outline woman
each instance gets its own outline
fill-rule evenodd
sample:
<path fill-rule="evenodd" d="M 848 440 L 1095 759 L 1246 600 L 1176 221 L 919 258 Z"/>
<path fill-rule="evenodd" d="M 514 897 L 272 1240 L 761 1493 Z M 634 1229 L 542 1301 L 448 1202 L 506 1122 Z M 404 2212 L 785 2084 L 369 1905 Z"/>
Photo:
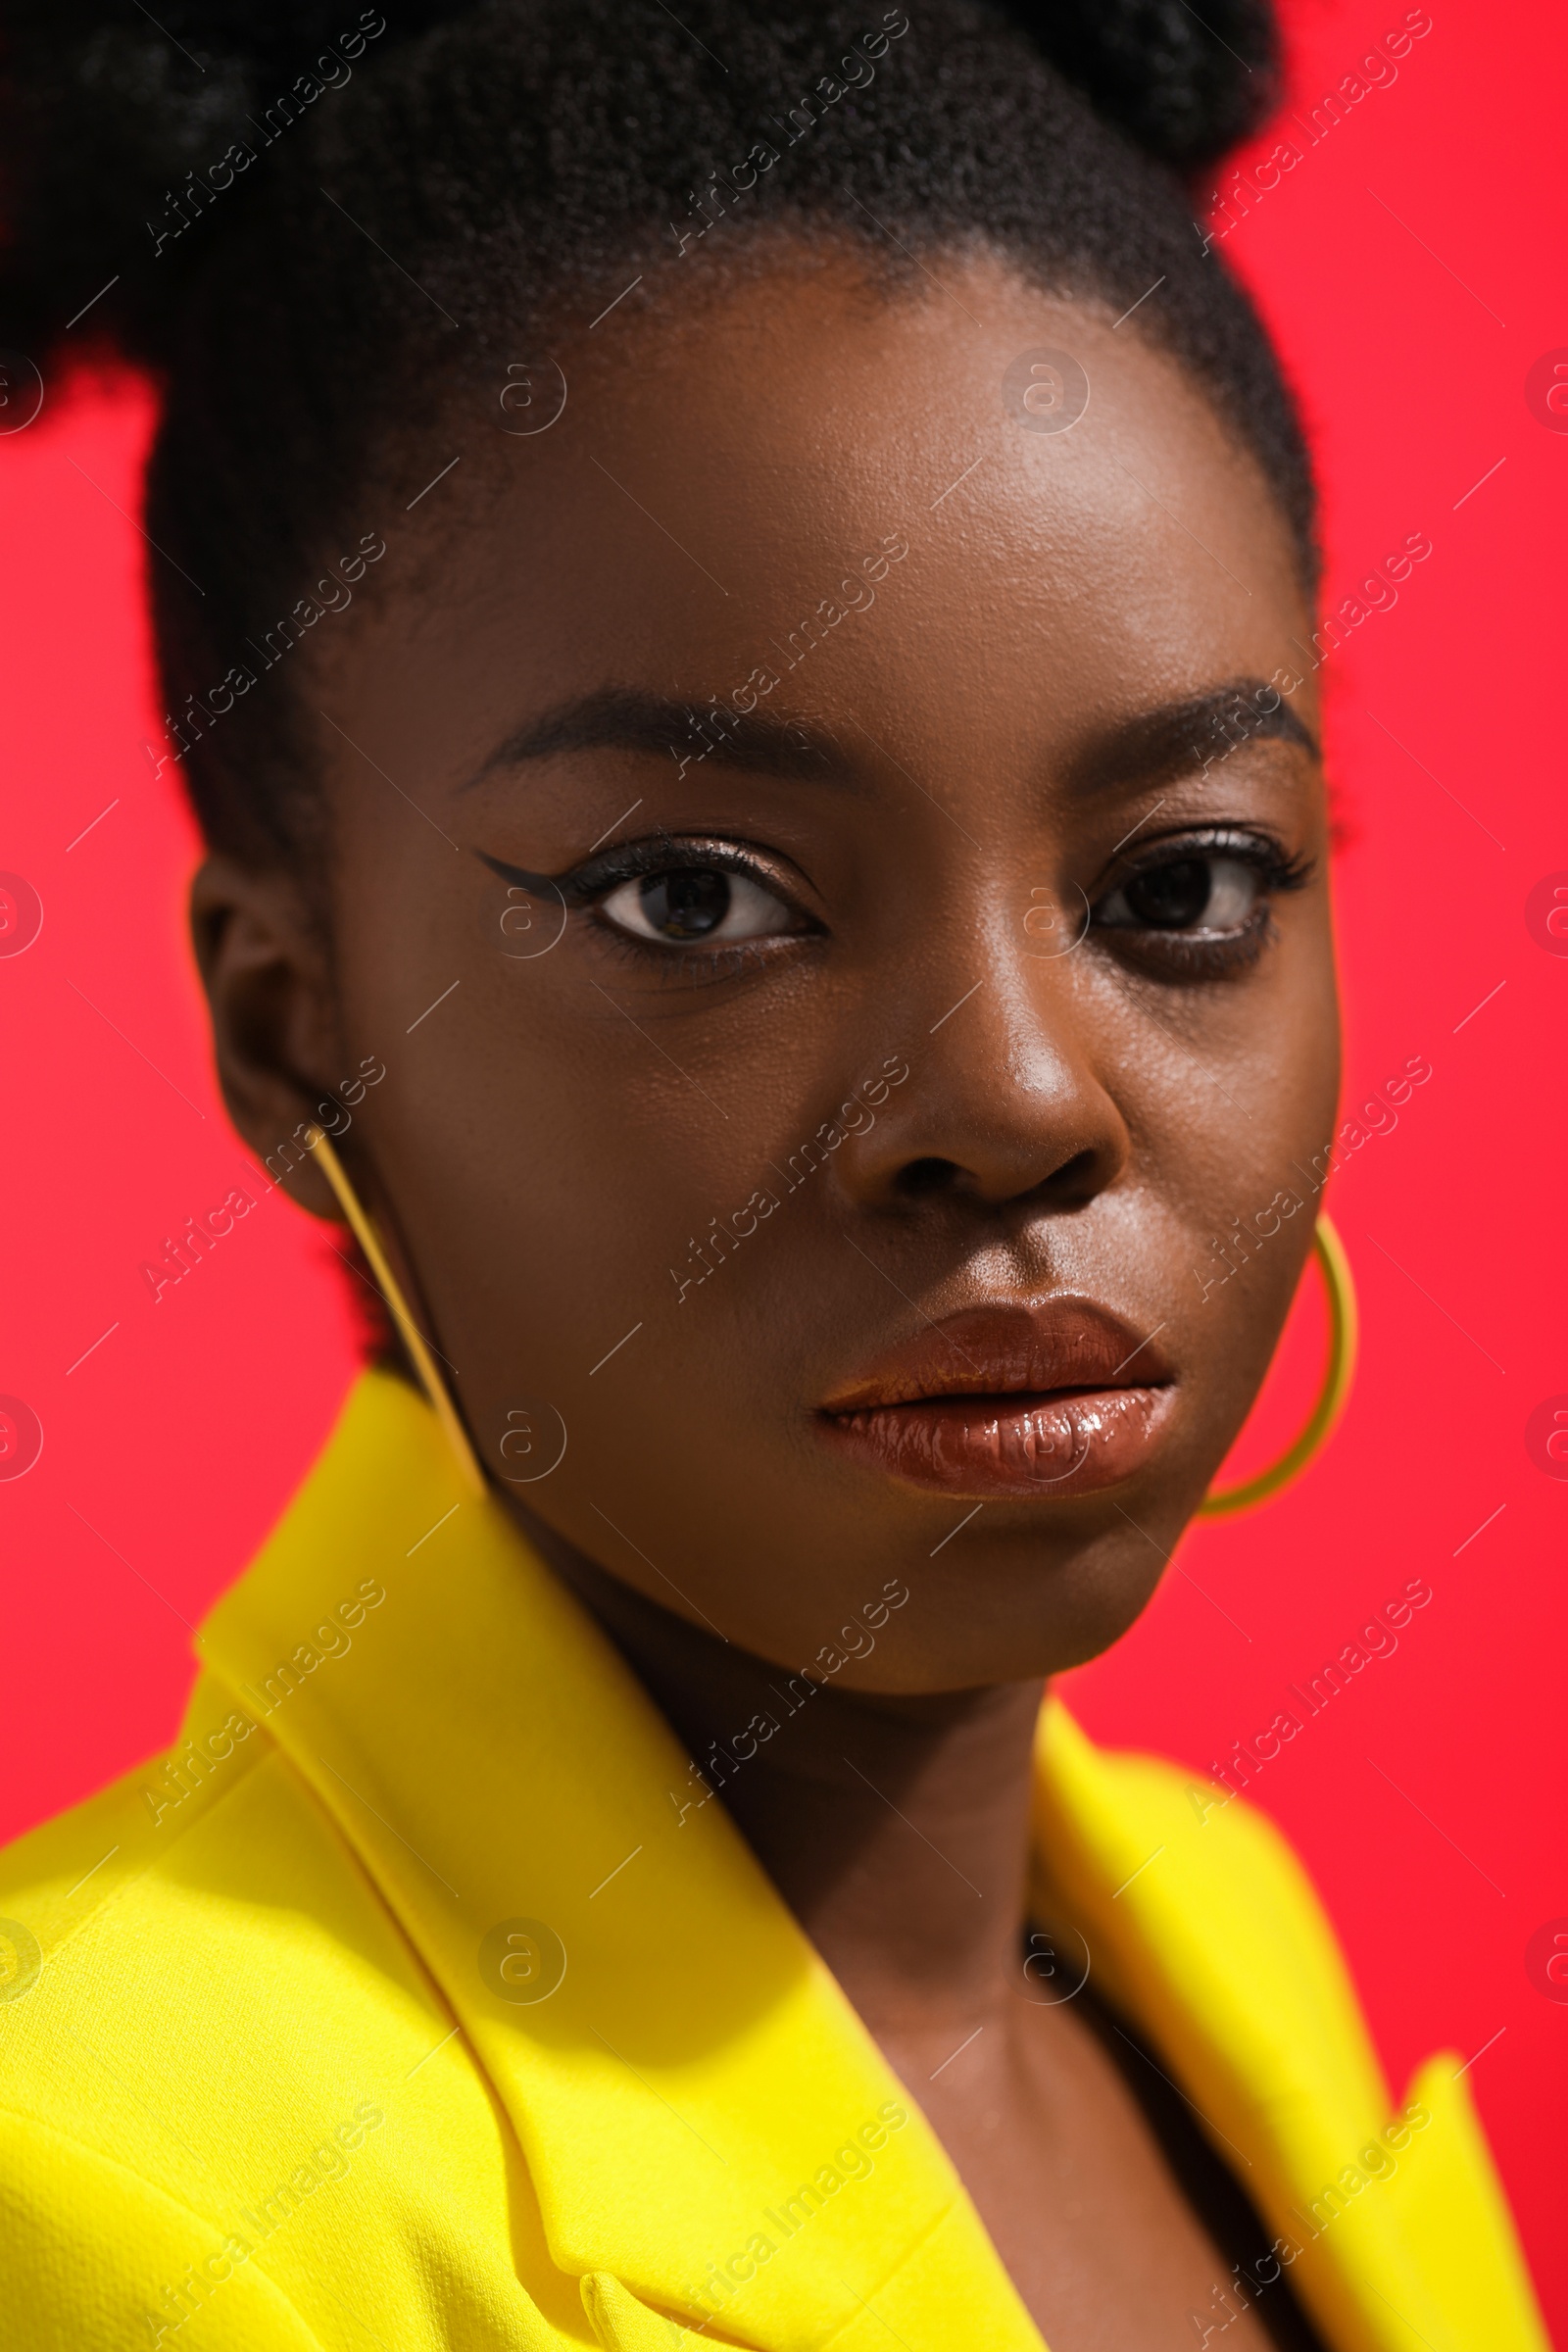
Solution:
<path fill-rule="evenodd" d="M 1339 1073 L 1313 643 L 1311 478 L 1291 402 L 1255 315 L 1195 229 L 1180 186 L 1260 118 L 1275 39 L 1257 9 L 744 8 L 504 0 L 410 18 L 211 10 L 14 24 L 6 339 L 47 360 L 93 336 L 155 369 L 167 394 L 146 516 L 169 741 L 209 841 L 192 910 L 224 1095 L 243 1137 L 306 1210 L 352 1226 L 397 1328 L 278 1531 L 198 1637 L 203 1673 L 176 1747 L 10 1851 L 3 1876 L 9 2302 L 27 2345 L 418 2346 L 1152 2346 L 1536 2347 L 1544 2341 L 1464 2085 L 1441 2057 L 1394 2098 L 1300 1870 L 1245 1801 L 1146 1759 L 1098 1754 L 1041 1687 L 1134 1621 L 1249 1410 L 1314 1240 Z M 1314 1441 L 1344 1385 L 1349 1306 L 1323 1226 L 1342 1333 Z"/>

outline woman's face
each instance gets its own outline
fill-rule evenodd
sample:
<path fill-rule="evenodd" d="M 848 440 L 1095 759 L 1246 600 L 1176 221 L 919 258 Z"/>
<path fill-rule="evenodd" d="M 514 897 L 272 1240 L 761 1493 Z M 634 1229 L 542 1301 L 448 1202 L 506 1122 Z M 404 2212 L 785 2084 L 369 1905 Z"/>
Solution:
<path fill-rule="evenodd" d="M 463 418 L 420 456 L 464 459 L 387 536 L 381 585 L 320 680 L 334 821 L 331 978 L 303 951 L 270 988 L 270 1046 L 211 949 L 223 1072 L 249 1140 L 265 1152 L 361 1061 L 385 1064 L 339 1145 L 408 1268 L 482 1457 L 525 1518 L 671 1610 L 790 1670 L 855 1647 L 841 1684 L 911 1692 L 1025 1679 L 1095 1654 L 1133 1620 L 1246 1414 L 1311 1242 L 1311 1160 L 1330 1136 L 1338 1080 L 1335 987 L 1307 613 L 1272 495 L 1185 377 L 1124 322 L 1042 296 L 1001 265 L 950 260 L 908 293 L 876 291 L 851 258 L 818 257 L 694 288 L 686 315 L 616 313 L 562 352 L 570 397 L 548 431 L 513 436 Z M 893 1585 L 908 1592 L 871 1644 L 838 1635 Z M 1220 1254 L 1237 1217 L 1265 1240 Z"/>

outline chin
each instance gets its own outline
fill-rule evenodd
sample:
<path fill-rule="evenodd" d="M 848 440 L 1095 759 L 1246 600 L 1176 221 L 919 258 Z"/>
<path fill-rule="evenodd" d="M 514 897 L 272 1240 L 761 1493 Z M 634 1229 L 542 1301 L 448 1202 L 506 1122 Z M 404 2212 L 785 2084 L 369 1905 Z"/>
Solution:
<path fill-rule="evenodd" d="M 931 1561 L 909 1562 L 902 1578 L 911 1591 L 910 1606 L 891 1622 L 873 1652 L 846 1662 L 831 1678 L 840 1688 L 886 1695 L 927 1695 L 1042 1680 L 1084 1664 L 1111 1648 L 1136 1623 L 1152 1596 L 1165 1564 L 1163 1556 L 1134 1537 L 1128 1557 L 1118 1562 L 1099 1546 L 1053 1561 L 1038 1539 L 1005 1544 L 1003 1556 L 982 1557 L 978 1544 L 936 1584 Z"/>

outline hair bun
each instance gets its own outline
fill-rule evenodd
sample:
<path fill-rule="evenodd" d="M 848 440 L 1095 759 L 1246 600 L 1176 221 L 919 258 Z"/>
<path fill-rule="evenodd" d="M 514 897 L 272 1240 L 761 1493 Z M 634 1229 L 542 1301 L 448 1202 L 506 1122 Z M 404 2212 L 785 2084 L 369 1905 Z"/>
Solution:
<path fill-rule="evenodd" d="M 190 277 L 246 206 L 237 178 L 210 231 L 180 234 L 179 190 L 190 174 L 205 175 L 234 139 L 260 145 L 255 119 L 291 92 L 318 55 L 379 17 L 378 51 L 457 9 L 415 0 L 400 9 L 397 28 L 358 0 L 162 0 L 154 15 L 117 0 L 6 0 L 0 45 L 0 341 L 35 358 L 110 342 L 135 361 L 158 365 L 176 326 Z M 172 233 L 160 245 L 160 223 Z"/>
<path fill-rule="evenodd" d="M 1153 158 L 1185 175 L 1218 160 L 1259 125 L 1279 99 L 1281 39 L 1271 0 L 1204 0 L 1201 18 L 1182 0 L 1004 0 L 1005 12 L 1067 79 L 1083 91 L 1097 111 Z"/>

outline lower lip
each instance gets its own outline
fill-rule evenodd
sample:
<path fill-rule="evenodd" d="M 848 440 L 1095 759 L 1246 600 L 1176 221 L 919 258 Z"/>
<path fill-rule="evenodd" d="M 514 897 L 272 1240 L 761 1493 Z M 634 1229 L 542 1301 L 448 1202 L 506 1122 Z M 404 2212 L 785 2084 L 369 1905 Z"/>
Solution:
<path fill-rule="evenodd" d="M 1128 1388 L 1035 1398 L 950 1396 L 823 1417 L 830 1443 L 909 1485 L 955 1496 L 1023 1500 L 1074 1497 L 1117 1485 L 1143 1468 L 1165 1427 L 1175 1398 L 1172 1389 Z"/>

